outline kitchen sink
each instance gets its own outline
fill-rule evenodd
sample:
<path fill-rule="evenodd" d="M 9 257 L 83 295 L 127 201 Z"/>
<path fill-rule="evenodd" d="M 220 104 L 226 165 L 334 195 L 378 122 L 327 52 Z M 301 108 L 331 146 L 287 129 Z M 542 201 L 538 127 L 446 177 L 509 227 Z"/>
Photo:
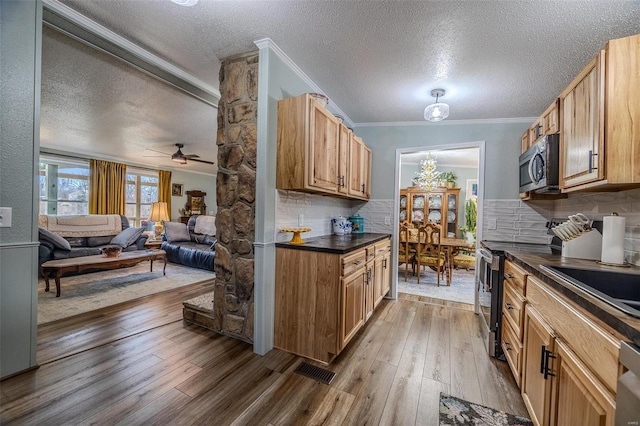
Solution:
<path fill-rule="evenodd" d="M 540 265 L 542 269 L 555 276 L 563 279 L 596 297 L 621 311 L 640 319 L 640 275 L 636 274 L 620 272 L 616 272 L 544 265 Z"/>

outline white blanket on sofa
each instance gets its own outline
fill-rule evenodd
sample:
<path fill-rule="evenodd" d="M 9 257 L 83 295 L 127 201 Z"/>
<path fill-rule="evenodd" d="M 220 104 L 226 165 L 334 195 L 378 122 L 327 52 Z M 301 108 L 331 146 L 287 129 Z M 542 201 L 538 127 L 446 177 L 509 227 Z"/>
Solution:
<path fill-rule="evenodd" d="M 196 221 L 194 229 L 194 233 L 205 234 L 215 236 L 216 234 L 215 216 L 200 215 L 196 217 Z"/>
<path fill-rule="evenodd" d="M 62 237 L 81 237 L 118 235 L 122 230 L 122 225 L 120 215 L 63 215 L 59 216 L 51 215 L 39 215 L 38 222 L 38 226 Z"/>

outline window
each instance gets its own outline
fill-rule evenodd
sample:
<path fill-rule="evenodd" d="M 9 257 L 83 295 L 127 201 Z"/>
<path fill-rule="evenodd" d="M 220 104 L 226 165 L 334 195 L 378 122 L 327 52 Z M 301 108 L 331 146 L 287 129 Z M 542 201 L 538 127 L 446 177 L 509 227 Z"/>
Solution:
<path fill-rule="evenodd" d="M 88 214 L 89 182 L 89 166 L 87 162 L 79 161 L 78 162 L 46 158 L 41 158 L 39 169 L 40 204 L 39 209 L 39 214 L 62 215 L 71 215 Z"/>
<path fill-rule="evenodd" d="M 132 226 L 143 226 L 141 222 L 147 220 L 150 213 L 151 203 L 158 201 L 158 177 L 157 173 L 132 169 L 128 168 L 126 176 L 126 215 Z"/>
<path fill-rule="evenodd" d="M 53 215 L 75 215 L 88 214 L 89 186 L 89 178 L 90 170 L 88 160 L 77 160 L 44 155 L 40 157 L 39 172 L 39 196 L 40 200 L 39 213 Z M 151 203 L 158 200 L 158 173 L 127 167 L 125 195 L 126 199 L 125 214 L 129 220 L 131 226 L 143 226 L 149 215 Z"/>

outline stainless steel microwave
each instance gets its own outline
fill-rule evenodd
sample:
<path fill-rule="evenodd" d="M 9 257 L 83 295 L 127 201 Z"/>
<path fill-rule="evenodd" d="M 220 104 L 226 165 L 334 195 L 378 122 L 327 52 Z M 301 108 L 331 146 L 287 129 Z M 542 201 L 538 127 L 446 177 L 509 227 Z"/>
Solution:
<path fill-rule="evenodd" d="M 519 189 L 520 193 L 531 191 L 538 193 L 559 193 L 559 134 L 544 135 L 536 141 L 527 151 L 520 155 L 519 160 Z"/>

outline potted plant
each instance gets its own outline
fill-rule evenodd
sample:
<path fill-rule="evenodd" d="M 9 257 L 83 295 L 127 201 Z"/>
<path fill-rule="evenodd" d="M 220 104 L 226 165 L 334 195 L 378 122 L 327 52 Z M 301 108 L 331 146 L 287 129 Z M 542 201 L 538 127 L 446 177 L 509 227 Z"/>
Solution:
<path fill-rule="evenodd" d="M 476 234 L 477 211 L 477 207 L 475 202 L 470 199 L 465 204 L 465 226 L 459 228 L 468 243 L 473 244 L 475 240 Z"/>
<path fill-rule="evenodd" d="M 455 187 L 456 180 L 457 178 L 456 174 L 452 171 L 447 171 L 449 172 L 444 172 L 440 174 L 440 179 L 444 181 L 447 188 L 451 189 Z"/>

